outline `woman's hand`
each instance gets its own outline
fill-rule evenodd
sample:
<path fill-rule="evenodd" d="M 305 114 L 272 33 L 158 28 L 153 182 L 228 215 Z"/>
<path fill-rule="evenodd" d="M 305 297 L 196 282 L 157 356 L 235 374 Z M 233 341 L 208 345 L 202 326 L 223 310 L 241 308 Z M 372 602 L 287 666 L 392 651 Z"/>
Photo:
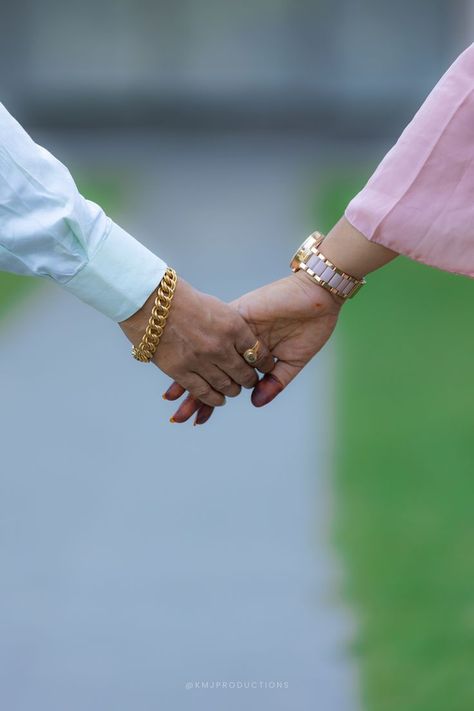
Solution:
<path fill-rule="evenodd" d="M 153 361 L 161 369 L 194 397 L 209 406 L 215 407 L 225 404 L 225 396 L 234 397 L 240 393 L 241 387 L 253 388 L 258 380 L 256 371 L 245 362 L 241 354 L 254 345 L 257 337 L 237 310 L 213 297 L 196 290 L 179 277 L 166 326 Z M 154 292 L 137 313 L 119 324 L 126 335 L 133 344 L 139 343 L 147 325 L 155 298 Z M 273 366 L 273 360 L 262 338 L 261 356 L 255 366 L 262 372 L 269 372 Z"/>
<path fill-rule="evenodd" d="M 266 344 L 277 361 L 274 367 L 256 386 L 252 395 L 252 403 L 258 407 L 265 405 L 275 398 L 294 378 L 316 353 L 323 347 L 335 328 L 342 300 L 315 284 L 302 271 L 258 289 L 245 295 L 233 302 L 232 306 L 245 320 L 261 341 Z M 185 422 L 197 411 L 196 424 L 202 424 L 212 415 L 212 408 L 202 405 L 191 395 L 185 399 L 172 419 L 176 422 Z M 184 389 L 175 382 L 164 396 L 169 400 L 176 400 L 184 394 Z"/>
<path fill-rule="evenodd" d="M 245 295 L 232 304 L 262 341 L 268 346 L 273 356 L 278 359 L 273 370 L 266 369 L 267 374 L 256 386 L 252 395 L 252 403 L 258 407 L 265 405 L 277 396 L 323 346 L 333 332 L 343 300 L 316 284 L 302 270 L 295 274 Z M 368 240 L 343 217 L 333 228 L 324 240 L 322 250 L 325 257 L 348 274 L 359 278 L 381 267 L 397 257 L 397 253 L 383 246 Z M 172 419 L 177 422 L 184 422 L 197 411 L 196 424 L 202 424 L 212 415 L 212 408 L 201 404 L 189 396 L 182 404 Z M 176 400 L 184 394 L 183 388 L 175 382 L 164 396 L 169 400 Z"/>

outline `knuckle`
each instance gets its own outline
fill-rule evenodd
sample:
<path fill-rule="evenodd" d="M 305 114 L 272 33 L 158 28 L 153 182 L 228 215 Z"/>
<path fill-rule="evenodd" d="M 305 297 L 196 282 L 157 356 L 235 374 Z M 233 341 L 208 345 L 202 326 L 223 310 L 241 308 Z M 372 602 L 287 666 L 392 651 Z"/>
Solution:
<path fill-rule="evenodd" d="M 222 392 L 230 390 L 232 390 L 232 382 L 230 379 L 226 378 L 222 378 L 222 379 L 216 381 L 214 385 L 217 391 Z"/>
<path fill-rule="evenodd" d="M 203 399 L 208 398 L 211 392 L 212 392 L 210 388 L 203 385 L 198 385 L 200 386 L 196 386 L 192 389 L 191 393 L 195 398 L 199 399 Z"/>
<path fill-rule="evenodd" d="M 247 388 L 253 388 L 257 382 L 258 378 L 255 372 L 251 372 L 253 373 L 245 373 L 242 378 L 242 385 Z"/>
<path fill-rule="evenodd" d="M 241 390 L 241 388 L 239 385 L 235 384 L 233 384 L 233 385 L 229 392 L 227 393 L 228 397 L 236 397 L 240 394 Z"/>
<path fill-rule="evenodd" d="M 202 350 L 200 355 L 208 361 L 218 355 L 222 349 L 222 342 L 216 339 L 209 339 L 206 343 Z"/>
<path fill-rule="evenodd" d="M 225 403 L 225 397 L 211 391 L 211 392 L 206 403 L 214 407 L 220 407 L 224 405 Z"/>
<path fill-rule="evenodd" d="M 222 406 L 225 402 L 224 396 L 214 391 L 211 387 L 201 386 L 196 386 L 191 392 L 193 397 L 208 405 L 216 407 Z"/>

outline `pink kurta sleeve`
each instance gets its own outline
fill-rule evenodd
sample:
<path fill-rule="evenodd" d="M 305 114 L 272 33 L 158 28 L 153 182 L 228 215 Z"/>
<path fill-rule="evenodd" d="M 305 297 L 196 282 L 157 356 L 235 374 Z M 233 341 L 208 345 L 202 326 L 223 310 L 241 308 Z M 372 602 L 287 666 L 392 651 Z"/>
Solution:
<path fill-rule="evenodd" d="M 474 277 L 474 44 L 461 54 L 435 87 L 396 143 L 382 161 L 364 188 L 350 203 L 346 209 L 345 216 L 352 225 L 369 239 L 414 259 L 442 269 Z"/>

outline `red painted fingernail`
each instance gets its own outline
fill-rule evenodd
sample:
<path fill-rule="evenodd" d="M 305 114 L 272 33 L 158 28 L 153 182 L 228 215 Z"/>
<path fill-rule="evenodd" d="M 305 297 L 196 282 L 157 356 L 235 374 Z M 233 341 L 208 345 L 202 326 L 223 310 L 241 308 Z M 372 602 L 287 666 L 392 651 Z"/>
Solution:
<path fill-rule="evenodd" d="M 271 374 L 267 374 L 260 382 L 253 392 L 251 398 L 252 404 L 256 407 L 262 407 L 268 404 L 283 390 L 283 386 L 278 379 Z"/>

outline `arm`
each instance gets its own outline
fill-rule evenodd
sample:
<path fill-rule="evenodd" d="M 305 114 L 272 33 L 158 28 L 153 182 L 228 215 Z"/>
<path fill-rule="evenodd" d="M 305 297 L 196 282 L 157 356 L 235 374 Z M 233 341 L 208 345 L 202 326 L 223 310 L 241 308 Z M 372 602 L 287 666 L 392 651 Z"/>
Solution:
<path fill-rule="evenodd" d="M 437 84 L 395 145 L 382 161 L 364 188 L 346 208 L 345 216 L 328 234 L 321 249 L 324 255 L 341 269 L 358 278 L 384 265 L 399 253 L 448 271 L 474 276 L 474 44 L 462 53 Z M 242 297 L 234 304 L 250 323 L 257 324 L 262 311 L 267 319 L 262 332 L 271 332 L 270 315 L 273 309 L 273 336 L 281 325 L 282 309 L 287 308 L 286 343 L 283 339 L 276 343 L 274 338 L 267 341 L 273 353 L 280 359 L 272 373 L 265 376 L 255 388 L 252 398 L 253 404 L 260 406 L 269 403 L 320 349 L 332 333 L 341 304 L 310 282 L 304 274 L 299 273 Z M 211 410 L 187 398 L 174 416 L 177 422 L 186 421 L 196 410 L 199 425 L 210 417 Z M 173 383 L 166 396 L 174 401 L 184 393 Z M 288 297 L 293 299 L 294 311 L 286 307 Z"/>
<path fill-rule="evenodd" d="M 397 256 L 396 252 L 376 243 L 370 241 L 343 217 L 332 229 L 324 240 L 324 255 L 342 270 L 355 277 L 361 278 L 385 265 Z"/>
<path fill-rule="evenodd" d="M 382 161 L 364 188 L 350 203 L 344 213 L 348 221 L 370 240 L 417 260 L 444 270 L 474 276 L 474 43 L 461 54 L 436 85 L 397 142 Z"/>
<path fill-rule="evenodd" d="M 35 143 L 0 103 L 0 270 L 50 279 L 117 322 L 132 342 L 138 343 L 146 328 L 154 299 L 154 291 L 164 275 L 166 264 L 108 218 L 100 207 L 81 196 L 68 170 L 46 150 Z M 255 335 L 234 309 L 198 291 L 179 278 L 168 322 L 154 361 L 162 370 L 210 405 L 223 405 L 226 396 L 236 396 L 241 386 L 252 387 L 257 381 L 255 370 L 247 365 L 240 354 L 255 343 Z M 264 348 L 258 368 L 264 372 L 272 368 L 273 361 Z"/>
<path fill-rule="evenodd" d="M 140 308 L 164 275 L 166 264 L 108 218 L 99 206 L 81 196 L 67 168 L 46 150 L 35 143 L 0 103 L 0 270 L 19 274 L 44 277 L 55 282 L 115 321 L 126 319 Z"/>

